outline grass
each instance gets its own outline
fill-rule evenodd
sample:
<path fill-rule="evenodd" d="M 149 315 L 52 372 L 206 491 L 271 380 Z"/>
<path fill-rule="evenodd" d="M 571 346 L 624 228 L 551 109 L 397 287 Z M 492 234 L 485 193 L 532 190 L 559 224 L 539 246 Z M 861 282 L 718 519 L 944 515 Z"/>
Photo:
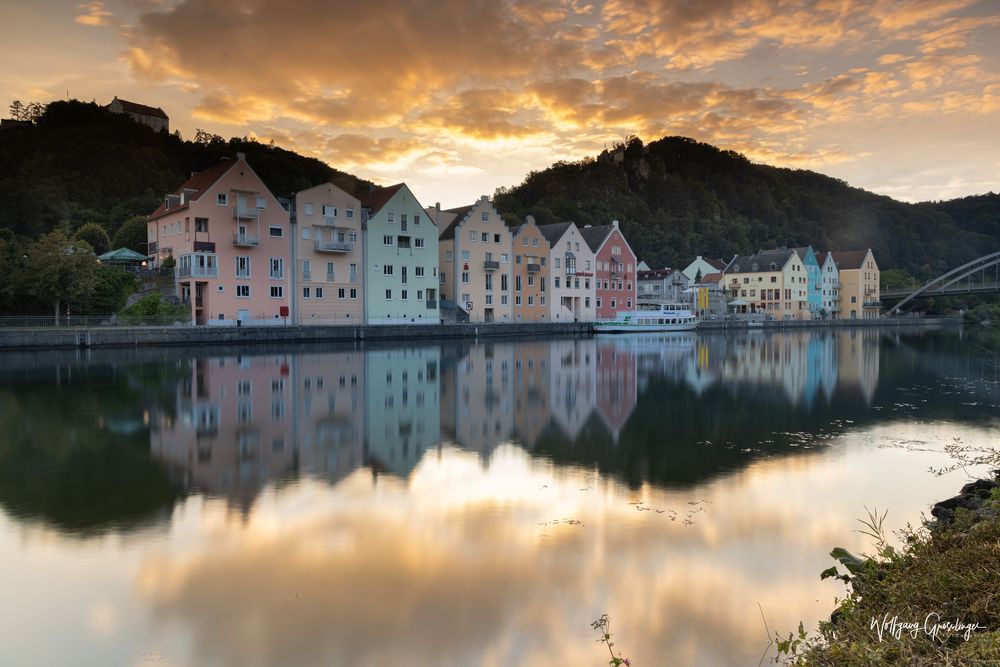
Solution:
<path fill-rule="evenodd" d="M 932 523 L 904 535 L 905 544 L 899 551 L 887 546 L 881 524 L 886 515 L 870 512 L 863 531 L 874 538 L 880 553 L 859 563 L 848 562 L 848 575 L 832 575 L 849 581 L 850 591 L 828 621 L 821 622 L 817 633 L 800 635 L 800 640 L 779 641 L 779 661 L 790 665 L 851 666 L 897 665 L 918 666 L 1000 665 L 1000 521 L 996 514 L 982 518 L 967 510 L 958 509 L 951 524 Z M 940 623 L 959 621 L 979 626 L 966 637 L 965 631 L 941 628 L 935 638 L 930 633 L 936 618 L 924 623 L 931 613 L 937 613 Z M 891 622 L 895 616 L 900 623 L 916 623 L 915 629 L 896 627 L 899 636 L 893 636 Z M 994 493 L 987 505 L 1000 510 L 1000 494 Z M 885 627 L 881 641 L 872 620 Z"/>

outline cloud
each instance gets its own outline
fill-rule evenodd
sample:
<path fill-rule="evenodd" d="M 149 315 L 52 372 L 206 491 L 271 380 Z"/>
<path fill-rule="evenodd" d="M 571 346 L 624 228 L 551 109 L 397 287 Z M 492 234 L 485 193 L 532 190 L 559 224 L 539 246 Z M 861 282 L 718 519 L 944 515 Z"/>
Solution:
<path fill-rule="evenodd" d="M 82 12 L 74 17 L 74 21 L 79 24 L 94 27 L 111 25 L 110 18 L 113 14 L 105 8 L 104 3 L 99 1 L 76 5 L 78 9 Z"/>
<path fill-rule="evenodd" d="M 425 143 L 415 138 L 397 138 L 393 137 L 375 138 L 361 134 L 341 134 L 325 142 L 325 151 L 335 162 L 353 165 L 365 165 L 373 163 L 391 163 L 425 151 Z"/>

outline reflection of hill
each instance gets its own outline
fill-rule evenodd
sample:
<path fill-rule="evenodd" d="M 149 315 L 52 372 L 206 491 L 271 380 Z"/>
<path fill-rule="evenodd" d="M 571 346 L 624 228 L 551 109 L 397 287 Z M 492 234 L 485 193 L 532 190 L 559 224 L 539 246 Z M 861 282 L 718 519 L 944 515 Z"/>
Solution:
<path fill-rule="evenodd" d="M 183 494 L 170 482 L 167 472 L 149 458 L 149 432 L 144 423 L 144 407 L 155 391 L 155 383 L 171 376 L 169 367 L 139 367 L 124 371 L 103 367 L 72 371 L 50 369 L 60 378 L 55 390 L 47 377 L 30 382 L 8 382 L 0 397 L 0 502 L 8 513 L 25 520 L 42 522 L 69 533 L 91 534 L 108 530 L 128 530 L 169 516 L 173 504 Z"/>

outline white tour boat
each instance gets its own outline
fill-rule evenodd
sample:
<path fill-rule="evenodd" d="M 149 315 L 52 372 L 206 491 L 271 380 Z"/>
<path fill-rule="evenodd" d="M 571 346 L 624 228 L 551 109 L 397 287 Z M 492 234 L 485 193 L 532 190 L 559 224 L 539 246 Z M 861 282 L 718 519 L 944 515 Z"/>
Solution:
<path fill-rule="evenodd" d="M 690 331 L 696 329 L 698 325 L 698 318 L 686 307 L 681 305 L 667 304 L 657 304 L 650 308 L 644 308 L 634 311 L 623 311 L 618 313 L 614 319 L 595 322 L 595 331 L 600 333 L 670 332 L 677 331 Z"/>

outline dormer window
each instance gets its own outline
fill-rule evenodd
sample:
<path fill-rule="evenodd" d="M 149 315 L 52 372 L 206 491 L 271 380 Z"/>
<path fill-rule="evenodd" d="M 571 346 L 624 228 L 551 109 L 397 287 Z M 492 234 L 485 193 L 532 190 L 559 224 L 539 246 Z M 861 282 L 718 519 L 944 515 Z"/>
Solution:
<path fill-rule="evenodd" d="M 777 266 L 775 263 L 771 263 L 770 268 L 773 271 L 777 270 Z"/>
<path fill-rule="evenodd" d="M 228 195 L 225 193 L 217 193 L 217 204 L 220 206 L 228 206 Z"/>
<path fill-rule="evenodd" d="M 752 266 L 752 270 L 756 272 L 757 271 L 759 270 L 759 265 L 756 263 L 755 262 Z"/>

